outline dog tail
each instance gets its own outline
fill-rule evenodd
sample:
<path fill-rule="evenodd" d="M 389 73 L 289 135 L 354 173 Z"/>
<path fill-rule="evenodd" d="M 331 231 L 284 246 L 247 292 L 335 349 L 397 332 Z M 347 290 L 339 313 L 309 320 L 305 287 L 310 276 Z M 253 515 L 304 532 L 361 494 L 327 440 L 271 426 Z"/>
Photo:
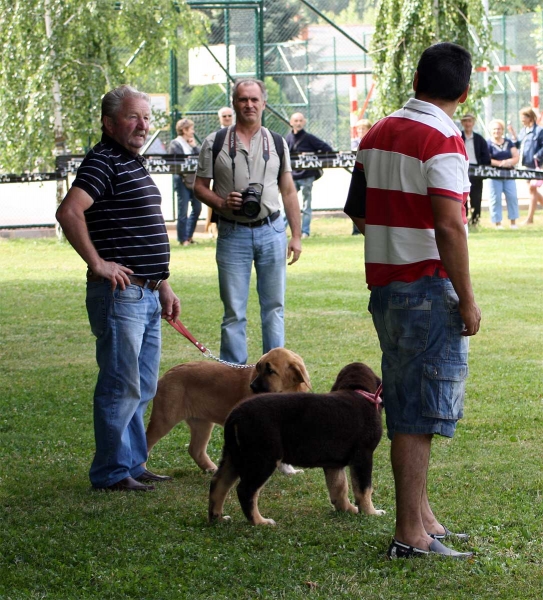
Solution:
<path fill-rule="evenodd" d="M 237 420 L 229 418 L 225 424 L 224 433 L 224 439 L 223 456 L 221 460 L 222 462 L 228 457 L 229 459 L 238 470 L 243 461 L 242 442 L 242 438 Z"/>

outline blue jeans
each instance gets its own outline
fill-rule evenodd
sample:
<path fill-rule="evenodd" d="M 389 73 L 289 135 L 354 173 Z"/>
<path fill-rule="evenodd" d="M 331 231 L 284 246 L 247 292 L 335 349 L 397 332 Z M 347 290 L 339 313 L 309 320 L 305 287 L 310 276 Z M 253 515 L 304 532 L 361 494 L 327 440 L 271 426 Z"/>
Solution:
<path fill-rule="evenodd" d="M 123 291 L 118 288 L 112 293 L 109 283 L 88 283 L 86 303 L 91 329 L 96 338 L 96 357 L 99 368 L 99 373 L 94 395 L 94 426 L 96 450 L 90 470 L 90 480 L 94 487 L 108 487 L 129 476 L 138 477 L 145 469 L 141 466 L 147 459 L 147 447 L 143 417 L 148 403 L 155 395 L 158 377 L 161 346 L 161 308 L 157 293 L 131 284 Z"/>
<path fill-rule="evenodd" d="M 490 194 L 489 209 L 492 223 L 501 223 L 502 219 L 502 193 L 505 194 L 508 216 L 509 220 L 515 220 L 519 217 L 518 198 L 517 196 L 516 181 L 512 179 L 490 179 Z"/>
<path fill-rule="evenodd" d="M 449 437 L 453 437 L 457 420 L 463 416 L 463 403 L 465 382 L 468 372 L 467 358 L 469 342 L 467 337 L 461 335 L 463 324 L 458 309 L 458 299 L 450 280 L 437 277 L 424 277 L 412 283 L 395 282 L 383 287 L 372 287 L 370 299 L 370 310 L 379 339 L 382 352 L 382 371 L 384 402 L 389 439 L 393 439 L 394 433 L 411 434 L 438 434 Z"/>
<path fill-rule="evenodd" d="M 246 332 L 247 319 L 246 315 L 252 266 L 255 266 L 260 307 L 263 354 L 274 348 L 284 346 L 284 302 L 286 283 L 286 262 L 287 240 L 283 218 L 278 218 L 273 222 L 267 222 L 259 227 L 251 228 L 219 219 L 216 258 L 218 269 L 220 295 L 224 308 L 224 313 L 221 328 L 221 342 L 220 355 L 221 359 L 238 364 L 245 364 L 248 359 Z"/>
<path fill-rule="evenodd" d="M 310 235 L 310 227 L 312 216 L 312 209 L 311 205 L 312 199 L 312 187 L 315 180 L 315 176 L 311 176 L 300 179 L 294 181 L 297 191 L 302 190 L 303 203 L 302 226 L 302 234 Z"/>
<path fill-rule="evenodd" d="M 178 206 L 177 217 L 177 238 L 180 243 L 192 239 L 202 207 L 201 203 L 194 195 L 193 190 L 188 188 L 180 175 L 174 175 L 174 186 L 177 193 Z M 190 216 L 187 219 L 188 208 L 189 202 L 192 208 Z"/>

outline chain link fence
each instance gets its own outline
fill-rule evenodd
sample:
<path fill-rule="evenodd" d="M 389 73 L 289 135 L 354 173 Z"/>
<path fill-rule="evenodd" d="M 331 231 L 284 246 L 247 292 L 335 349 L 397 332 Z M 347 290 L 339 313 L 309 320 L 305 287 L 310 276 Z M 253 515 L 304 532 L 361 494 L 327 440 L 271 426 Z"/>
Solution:
<path fill-rule="evenodd" d="M 230 105 L 232 80 L 241 77 L 264 77 L 269 94 L 265 125 L 284 135 L 288 134 L 290 114 L 301 111 L 307 118 L 307 130 L 324 140 L 337 150 L 350 150 L 352 111 L 360 118 L 364 107 L 372 102 L 372 69 L 371 41 L 377 12 L 377 0 L 243 0 L 222 1 L 188 0 L 194 10 L 204 10 L 210 20 L 210 32 L 205 49 L 186 51 L 175 57 L 177 75 L 171 82 L 178 98 L 177 115 L 194 119 L 197 138 L 201 141 L 219 127 L 217 112 L 222 106 Z M 538 0 L 494 0 L 490 5 L 490 21 L 496 46 L 491 57 L 492 67 L 543 64 L 543 11 Z M 486 134 L 485 127 L 491 118 L 501 118 L 519 128 L 518 110 L 533 102 L 532 73 L 528 71 L 514 72 L 488 72 L 473 75 L 488 82 L 493 92 L 478 110 L 478 129 Z M 23 192 L 13 184 L 0 184 L 0 227 L 54 222 L 54 200 L 40 204 L 40 211 L 27 207 L 28 201 L 44 195 L 54 184 L 21 184 Z M 171 178 L 163 177 L 164 206 L 170 220 L 176 216 L 171 189 Z M 158 140 L 149 151 L 155 153 L 167 151 L 172 131 L 161 131 Z M 331 184 L 338 199 L 343 193 L 343 183 Z M 44 216 L 41 211 L 44 206 L 51 207 Z M 356 75 L 356 90 L 353 89 L 353 71 Z M 224 68 L 216 67 L 220 61 Z"/>
<path fill-rule="evenodd" d="M 255 10 L 250 8 L 229 8 L 226 1 L 223 8 L 206 10 L 211 22 L 209 45 L 212 49 L 221 44 L 234 47 L 228 73 L 233 78 L 264 76 L 268 92 L 268 108 L 264 117 L 266 126 L 284 135 L 289 131 L 288 122 L 292 113 L 301 111 L 308 120 L 307 129 L 339 150 L 350 150 L 350 101 L 351 73 L 357 73 L 357 92 L 362 104 L 370 91 L 372 66 L 371 55 L 367 53 L 373 29 L 372 25 L 354 24 L 339 24 L 332 19 L 341 7 L 348 8 L 348 0 L 333 2 L 326 0 L 307 2 L 283 0 L 265 0 L 263 23 L 259 23 Z M 190 82 L 193 76 L 188 59 L 179 56 L 179 64 L 189 68 L 179 68 L 179 103 L 182 114 L 194 120 L 197 135 L 201 139 L 218 128 L 217 109 L 231 102 L 231 80 L 225 76 L 220 84 L 191 87 Z M 258 55 L 261 47 L 263 54 L 260 65 Z"/>
<path fill-rule="evenodd" d="M 522 14 L 491 16 L 490 20 L 495 48 L 492 53 L 491 62 L 493 68 L 504 67 L 536 67 L 543 62 L 543 11 Z M 481 114 L 485 114 L 485 126 L 493 118 L 498 118 L 511 123 L 517 131 L 521 126 L 519 118 L 519 109 L 538 103 L 541 110 L 541 102 L 535 94 L 534 83 L 534 75 L 539 79 L 536 70 L 491 72 L 486 74 L 478 73 L 478 77 L 486 79 L 492 91 L 485 102 Z M 534 9 L 538 3 L 533 1 Z"/>
<path fill-rule="evenodd" d="M 371 42 L 377 10 L 378 0 L 359 1 L 357 12 L 353 14 L 353 3 L 346 0 L 315 0 L 311 2 L 282 0 L 264 0 L 264 25 L 259 24 L 254 8 L 228 8 L 229 2 L 220 3 L 225 7 L 205 10 L 211 21 L 210 47 L 225 44 L 236 47 L 228 69 L 232 79 L 243 77 L 259 77 L 264 71 L 269 97 L 265 121 L 266 125 L 284 135 L 289 131 L 288 121 L 292 112 L 302 112 L 308 120 L 307 129 L 338 150 L 350 150 L 353 98 L 351 73 L 356 73 L 356 115 L 361 118 L 363 109 L 372 103 L 372 69 Z M 505 66 L 534 66 L 543 61 L 543 14 L 539 0 L 520 0 L 513 5 L 496 0 L 490 7 L 490 20 L 495 46 L 491 58 L 491 68 Z M 521 107 L 534 103 L 532 71 L 489 72 L 473 75 L 486 84 L 491 93 L 478 112 L 479 128 L 483 130 L 491 118 L 501 118 L 519 128 L 518 112 Z M 201 139 L 218 127 L 217 109 L 230 104 L 231 81 L 226 75 L 223 82 L 215 85 L 191 86 L 188 59 L 180 57 L 181 68 L 179 106 L 180 112 L 194 120 L 197 136 Z M 261 66 L 258 62 L 260 32 L 262 36 L 263 57 Z M 521 14 L 506 14 L 532 10 Z"/>

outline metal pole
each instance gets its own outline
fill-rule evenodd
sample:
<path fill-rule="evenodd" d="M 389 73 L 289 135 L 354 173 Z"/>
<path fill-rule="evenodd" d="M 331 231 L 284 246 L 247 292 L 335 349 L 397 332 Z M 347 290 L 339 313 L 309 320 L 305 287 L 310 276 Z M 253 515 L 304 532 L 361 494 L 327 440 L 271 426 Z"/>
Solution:
<path fill-rule="evenodd" d="M 257 79 L 258 79 L 264 82 L 265 76 L 264 53 L 264 11 L 263 0 L 261 0 L 258 7 L 255 10 L 256 22 L 258 37 L 256 41 L 257 57 Z M 262 115 L 262 125 L 265 125 L 265 112 Z"/>
<path fill-rule="evenodd" d="M 229 8 L 226 8 L 224 12 L 225 34 L 226 56 L 226 68 L 228 73 L 230 73 L 230 55 L 229 51 L 230 43 L 230 13 Z M 225 87 L 226 89 L 226 97 L 225 104 L 229 106 L 230 104 L 230 86 L 227 78 Z"/>
<path fill-rule="evenodd" d="M 339 148 L 339 103 L 338 86 L 337 75 L 334 75 L 334 86 L 335 108 L 335 144 L 334 142 L 335 148 Z M 337 70 L 337 57 L 336 38 L 334 35 L 333 40 L 333 58 L 334 70 Z"/>
<path fill-rule="evenodd" d="M 508 100 L 507 79 L 507 75 L 508 74 L 504 73 L 503 78 L 504 84 L 503 115 L 503 119 L 507 127 L 508 119 Z M 506 44 L 506 24 L 505 15 L 502 15 L 502 34 L 503 56 L 503 64 L 506 65 L 508 64 Z"/>
<path fill-rule="evenodd" d="M 484 117 L 484 124 L 488 124 L 493 117 L 492 95 L 488 95 L 483 99 Z M 489 4 L 488 0 L 483 0 L 484 18 L 488 27 L 489 23 Z M 490 79 L 491 75 L 488 71 L 483 73 L 483 85 L 485 90 L 488 89 Z"/>
<path fill-rule="evenodd" d="M 299 0 L 308 7 L 320 17 L 337 30 L 345 37 L 349 40 L 364 52 L 367 53 L 368 51 L 363 45 L 351 36 L 343 29 L 325 15 L 316 7 L 307 0 Z"/>
<path fill-rule="evenodd" d="M 175 125 L 180 116 L 178 108 L 178 67 L 177 58 L 174 51 L 170 50 L 170 115 L 171 119 L 170 128 L 170 132 L 172 139 L 176 137 L 176 132 Z"/>
<path fill-rule="evenodd" d="M 305 87 L 306 91 L 305 95 L 307 104 L 308 120 L 310 119 L 311 106 L 310 97 L 310 91 L 311 93 L 309 77 L 307 74 L 304 79 L 305 79 Z M 309 59 L 308 44 L 308 40 L 305 40 L 305 59 L 306 71 L 310 70 L 309 69 Z"/>

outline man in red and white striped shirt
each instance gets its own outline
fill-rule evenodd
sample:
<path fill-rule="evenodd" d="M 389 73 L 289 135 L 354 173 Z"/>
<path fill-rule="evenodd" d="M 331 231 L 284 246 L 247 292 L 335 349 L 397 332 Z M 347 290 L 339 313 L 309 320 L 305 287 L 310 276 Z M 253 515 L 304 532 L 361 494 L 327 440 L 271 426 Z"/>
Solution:
<path fill-rule="evenodd" d="M 441 43 L 428 48 L 421 56 L 414 78 L 415 98 L 408 101 L 404 107 L 376 124 L 360 143 L 345 211 L 365 236 L 366 280 L 371 291 L 370 308 L 382 350 L 383 387 L 388 435 L 392 441 L 391 458 L 395 478 L 397 515 L 395 536 L 388 553 L 389 557 L 407 557 L 430 552 L 464 558 L 471 553 L 453 551 L 439 541 L 446 537 L 467 538 L 466 534 L 454 534 L 436 520 L 428 502 L 426 483 L 432 437 L 436 434 L 453 437 L 457 420 L 463 416 L 464 383 L 467 376 L 468 337 L 477 333 L 481 316 L 473 294 L 469 271 L 465 203 L 469 190 L 468 159 L 460 133 L 452 120 L 456 107 L 467 99 L 471 67 L 471 55 L 462 47 L 449 43 Z"/>

